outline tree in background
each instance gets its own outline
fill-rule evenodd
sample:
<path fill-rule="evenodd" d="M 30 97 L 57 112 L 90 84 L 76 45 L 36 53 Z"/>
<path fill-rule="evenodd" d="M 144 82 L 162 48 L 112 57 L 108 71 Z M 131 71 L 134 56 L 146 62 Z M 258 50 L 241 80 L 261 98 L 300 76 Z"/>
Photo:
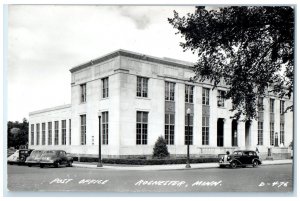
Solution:
<path fill-rule="evenodd" d="M 17 148 L 18 148 L 22 145 L 23 146 L 28 145 L 28 134 L 29 124 L 26 118 L 25 119 L 24 117 L 23 122 L 14 121 L 16 122 L 8 121 L 7 126 L 7 138 L 8 148 L 12 147 Z"/>
<path fill-rule="evenodd" d="M 169 156 L 169 154 L 167 144 L 165 140 L 161 135 L 157 140 L 154 146 L 153 151 L 153 158 L 164 158 Z"/>
<path fill-rule="evenodd" d="M 220 84 L 226 84 L 230 89 L 224 94 L 224 98 L 232 100 L 232 111 L 235 111 L 234 118 L 239 119 L 242 115 L 246 121 L 257 117 L 257 107 L 258 97 L 265 97 L 270 93 L 277 95 L 281 98 L 286 97 L 291 98 L 293 92 L 294 70 L 294 8 L 289 6 L 270 6 L 266 7 L 250 6 L 232 6 L 212 9 L 205 7 L 196 7 L 195 13 L 180 17 L 176 11 L 174 11 L 174 18 L 168 18 L 169 22 L 186 41 L 180 44 L 185 51 L 189 49 L 198 54 L 198 60 L 194 68 L 195 74 L 194 81 L 201 81 L 208 80 L 212 82 L 215 88 Z M 292 110 L 292 107 L 286 109 Z"/>

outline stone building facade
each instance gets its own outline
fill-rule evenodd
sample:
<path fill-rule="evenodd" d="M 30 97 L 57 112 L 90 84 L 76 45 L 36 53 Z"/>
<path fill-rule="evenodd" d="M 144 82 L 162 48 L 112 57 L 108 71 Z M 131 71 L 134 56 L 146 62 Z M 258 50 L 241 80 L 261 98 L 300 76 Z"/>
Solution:
<path fill-rule="evenodd" d="M 194 76 L 192 69 L 193 64 L 168 58 L 159 58 L 123 50 L 116 51 L 70 69 L 72 78 L 71 89 L 71 104 L 29 113 L 29 147 L 36 149 L 63 149 L 70 153 L 82 155 L 98 155 L 99 133 L 101 137 L 101 146 L 103 157 L 120 157 L 151 156 L 155 142 L 159 136 L 165 137 L 171 156 L 181 156 L 186 155 L 186 144 L 190 141 L 190 155 L 197 157 L 207 155 L 214 155 L 238 149 L 258 149 L 262 157 L 266 157 L 268 147 L 272 150 L 273 158 L 288 158 L 290 154 L 288 147 L 293 138 L 293 112 L 283 113 L 284 109 L 292 104 L 291 99 L 279 99 L 271 94 L 259 100 L 264 105 L 264 109 L 258 111 L 258 120 L 244 122 L 232 119 L 231 104 L 230 100 L 223 100 L 221 95 L 228 89 L 224 85 L 213 90 L 211 82 L 191 82 L 190 78 Z M 188 107 L 191 111 L 190 120 L 190 137 L 188 138 L 187 112 Z"/>

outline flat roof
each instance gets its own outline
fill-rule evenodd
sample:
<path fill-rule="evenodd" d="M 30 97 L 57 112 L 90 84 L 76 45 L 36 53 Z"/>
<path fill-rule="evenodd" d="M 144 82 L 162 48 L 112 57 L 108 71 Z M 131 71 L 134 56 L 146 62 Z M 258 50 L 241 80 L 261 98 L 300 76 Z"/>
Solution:
<path fill-rule="evenodd" d="M 48 112 L 52 111 L 57 110 L 68 108 L 71 108 L 71 104 L 64 104 L 66 105 L 62 105 L 54 107 L 44 109 L 35 111 L 29 113 L 29 117 L 31 115 L 33 115 L 41 113 Z"/>
<path fill-rule="evenodd" d="M 120 56 L 124 56 L 141 60 L 146 61 L 163 64 L 168 65 L 185 68 L 190 68 L 194 66 L 195 64 L 191 62 L 184 61 L 171 58 L 163 57 L 164 58 L 156 57 L 139 53 L 121 49 L 120 49 L 113 52 L 107 54 L 95 59 L 91 60 L 88 62 L 83 63 L 71 68 L 70 71 L 72 73 L 90 66 L 100 63 L 115 57 Z"/>

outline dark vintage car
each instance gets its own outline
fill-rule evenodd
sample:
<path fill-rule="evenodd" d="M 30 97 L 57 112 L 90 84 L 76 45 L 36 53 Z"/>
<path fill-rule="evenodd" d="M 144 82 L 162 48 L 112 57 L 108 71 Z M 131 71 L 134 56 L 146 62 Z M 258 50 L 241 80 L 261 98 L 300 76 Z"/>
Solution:
<path fill-rule="evenodd" d="M 19 150 L 18 150 L 13 154 L 9 156 L 7 160 L 8 162 L 8 164 L 17 164 L 22 165 L 20 164 L 25 164 L 25 162 L 27 158 L 33 150 L 31 149 L 21 149 Z"/>
<path fill-rule="evenodd" d="M 33 150 L 29 156 L 29 158 L 28 156 L 25 162 L 26 163 L 28 167 L 30 167 L 34 165 L 39 165 L 41 157 L 44 151 L 42 150 Z"/>
<path fill-rule="evenodd" d="M 52 166 L 57 167 L 64 166 L 71 167 L 73 162 L 73 158 L 69 156 L 67 156 L 67 153 L 63 150 L 46 150 L 42 155 L 40 162 L 40 167 L 42 168 L 45 166 Z"/>
<path fill-rule="evenodd" d="M 219 163 L 219 167 L 224 167 L 229 166 L 233 168 L 235 168 L 239 166 L 242 167 L 246 167 L 247 165 L 251 165 L 254 167 L 256 167 L 262 163 L 255 151 L 247 150 L 237 150 L 239 151 L 234 151 L 233 154 L 226 155 L 222 155 L 220 158 Z"/>

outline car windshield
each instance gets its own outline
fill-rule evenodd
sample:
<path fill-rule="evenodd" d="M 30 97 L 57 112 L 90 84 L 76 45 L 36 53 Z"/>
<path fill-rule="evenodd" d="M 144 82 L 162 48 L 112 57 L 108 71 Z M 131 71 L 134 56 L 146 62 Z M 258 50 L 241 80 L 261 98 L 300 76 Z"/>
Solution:
<path fill-rule="evenodd" d="M 34 157 L 41 156 L 42 155 L 42 151 L 32 151 L 31 155 L 29 156 Z"/>
<path fill-rule="evenodd" d="M 55 151 L 47 151 L 43 153 L 43 156 L 53 156 L 57 155 L 57 152 Z"/>

